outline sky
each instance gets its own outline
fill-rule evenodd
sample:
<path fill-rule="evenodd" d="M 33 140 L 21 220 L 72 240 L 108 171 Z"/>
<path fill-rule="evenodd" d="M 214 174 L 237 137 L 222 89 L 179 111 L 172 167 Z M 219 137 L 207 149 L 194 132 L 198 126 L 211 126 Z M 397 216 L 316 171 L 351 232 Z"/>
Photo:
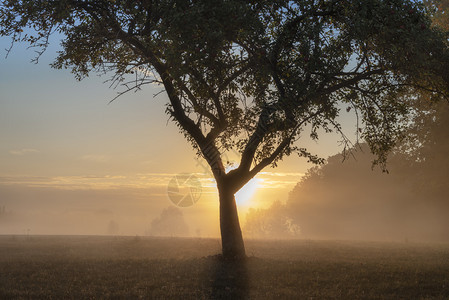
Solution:
<path fill-rule="evenodd" d="M 120 225 L 119 234 L 129 235 L 144 234 L 152 220 L 172 203 L 167 192 L 168 182 L 178 174 L 193 174 L 201 183 L 201 195 L 195 204 L 182 210 L 192 233 L 204 236 L 218 236 L 218 200 L 214 183 L 204 160 L 197 157 L 191 147 L 165 113 L 167 98 L 164 93 L 154 97 L 162 88 L 149 85 L 140 92 L 127 94 L 110 103 L 120 89 L 114 90 L 105 82 L 108 78 L 94 74 L 81 81 L 77 81 L 69 70 L 55 70 L 49 66 L 58 52 L 58 40 L 51 41 L 51 46 L 40 59 L 38 64 L 30 63 L 36 53 L 21 44 L 16 44 L 9 56 L 5 58 L 10 42 L 8 38 L 0 38 L 0 206 L 9 216 L 9 221 L 0 223 L 0 234 L 106 234 L 108 224 L 112 221 Z M 273 201 L 286 201 L 289 192 L 312 165 L 297 156 L 292 156 L 279 163 L 277 169 L 267 168 L 245 187 L 237 196 L 240 217 L 243 224 L 247 209 L 268 207 Z M 335 135 L 321 138 L 319 143 L 306 140 L 303 145 L 324 158 L 339 152 Z M 231 160 L 238 159 L 234 154 L 228 154 Z"/>

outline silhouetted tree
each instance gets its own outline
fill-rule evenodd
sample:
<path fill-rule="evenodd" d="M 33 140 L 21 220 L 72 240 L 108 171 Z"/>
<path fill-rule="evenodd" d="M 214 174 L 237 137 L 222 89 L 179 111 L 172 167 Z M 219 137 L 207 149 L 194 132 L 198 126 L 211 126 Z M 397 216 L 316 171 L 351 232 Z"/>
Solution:
<path fill-rule="evenodd" d="M 108 226 L 107 231 L 109 235 L 117 235 L 119 232 L 119 225 L 116 221 L 112 220 L 108 223 Z"/>
<path fill-rule="evenodd" d="M 415 175 L 413 185 L 414 193 L 427 200 L 428 206 L 436 208 L 446 218 L 449 211 L 449 201 L 446 200 L 449 193 L 449 187 L 447 183 L 447 178 L 449 178 L 449 158 L 447 154 L 449 153 L 449 133 L 447 129 L 449 126 L 449 106 L 445 103 L 439 103 L 436 105 L 429 105 L 428 99 L 425 97 L 421 100 L 419 113 L 415 116 L 413 125 L 410 130 L 409 138 L 399 150 L 407 154 L 407 164 L 413 166 L 411 172 Z"/>
<path fill-rule="evenodd" d="M 323 161 L 294 143 L 309 129 L 311 138 L 317 139 L 319 130 L 342 132 L 337 117 L 342 106 L 358 116 L 357 135 L 367 141 L 377 158 L 376 162 L 384 165 L 387 154 L 402 133 L 413 91 L 423 88 L 437 98 L 447 95 L 449 78 L 447 71 L 449 64 L 447 35 L 437 28 L 433 27 L 421 4 L 410 0 L 300 0 L 293 1 L 181 0 L 105 0 L 17 1 L 3 0 L 0 9 L 0 36 L 12 36 L 14 42 L 23 41 L 44 51 L 48 44 L 48 37 L 56 31 L 61 35 L 63 48 L 53 66 L 57 68 L 71 68 L 79 80 L 93 71 L 114 72 L 113 83 L 126 82 L 130 72 L 136 77 L 127 84 L 127 92 L 155 82 L 162 84 L 168 97 L 167 112 L 187 138 L 209 164 L 217 183 L 220 207 L 220 221 L 223 255 L 227 258 L 245 257 L 245 251 L 235 202 L 234 194 L 262 169 L 295 152 L 313 162 Z M 226 172 L 222 159 L 223 152 L 235 149 L 242 155 L 237 169 Z M 348 145 L 347 137 L 342 133 L 342 140 Z"/>
<path fill-rule="evenodd" d="M 178 208 L 171 206 L 162 211 L 160 217 L 154 219 L 151 223 L 151 227 L 148 233 L 149 235 L 158 236 L 189 236 L 189 227 L 185 221 L 182 211 Z"/>
<path fill-rule="evenodd" d="M 0 221 L 3 220 L 6 215 L 6 211 L 5 206 L 0 206 Z"/>
<path fill-rule="evenodd" d="M 410 143 L 394 149 L 389 158 L 389 174 L 382 173 L 379 169 L 371 170 L 370 167 L 373 157 L 367 146 L 362 144 L 353 152 L 354 156 L 348 157 L 343 162 L 343 155 L 339 154 L 329 157 L 323 166 L 311 168 L 291 192 L 285 205 L 278 203 L 269 208 L 250 211 L 246 218 L 245 230 L 250 234 L 273 238 L 282 236 L 282 231 L 270 232 L 270 229 L 284 220 L 289 219 L 301 228 L 300 237 L 318 238 L 397 239 L 411 238 L 416 239 L 447 240 L 449 236 L 449 202 L 447 198 L 449 191 L 447 183 L 449 165 L 448 150 L 449 133 L 446 124 L 449 120 L 449 108 L 446 103 L 440 103 L 445 105 L 432 106 L 431 110 L 416 116 L 415 125 L 410 130 L 419 147 L 410 152 Z"/>
<path fill-rule="evenodd" d="M 329 157 L 325 165 L 310 169 L 304 177 L 291 192 L 285 208 L 288 214 L 301 228 L 301 232 L 305 237 L 324 238 L 374 238 L 397 237 L 399 231 L 401 239 L 404 235 L 399 227 L 404 220 L 404 215 L 408 215 L 408 208 L 413 207 L 412 192 L 411 187 L 407 179 L 413 178 L 413 174 L 407 173 L 398 173 L 396 166 L 398 157 L 390 157 L 389 168 L 390 174 L 386 174 L 377 169 L 371 170 L 370 166 L 373 158 L 366 145 L 361 145 L 358 149 L 353 151 L 354 157 L 348 157 L 343 163 L 343 155 L 339 154 Z"/>

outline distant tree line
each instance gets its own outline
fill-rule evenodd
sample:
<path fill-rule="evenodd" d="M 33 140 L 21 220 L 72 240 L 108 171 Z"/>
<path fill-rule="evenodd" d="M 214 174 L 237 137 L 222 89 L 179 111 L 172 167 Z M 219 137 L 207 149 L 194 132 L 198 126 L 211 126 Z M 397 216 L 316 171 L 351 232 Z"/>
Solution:
<path fill-rule="evenodd" d="M 343 156 L 340 154 L 329 157 L 325 165 L 311 168 L 291 192 L 285 204 L 277 202 L 267 209 L 249 211 L 244 229 L 247 235 L 258 237 L 290 237 L 352 239 L 388 239 L 449 240 L 449 186 L 447 181 L 449 176 L 449 109 L 447 103 L 430 106 L 427 98 L 420 102 L 420 107 L 407 136 L 389 157 L 388 174 L 382 173 L 378 168 L 370 169 L 373 158 L 367 146 L 363 144 L 354 148 L 352 154 L 342 164 Z M 292 234 L 291 225 L 299 226 L 300 234 Z"/>

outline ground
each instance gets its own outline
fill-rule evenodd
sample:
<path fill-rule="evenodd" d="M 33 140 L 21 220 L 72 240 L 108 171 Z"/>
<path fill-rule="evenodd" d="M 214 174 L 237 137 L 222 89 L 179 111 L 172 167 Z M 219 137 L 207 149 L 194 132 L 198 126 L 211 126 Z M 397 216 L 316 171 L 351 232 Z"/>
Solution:
<path fill-rule="evenodd" d="M 247 240 L 246 245 L 249 259 L 244 262 L 233 263 L 222 261 L 216 254 L 220 252 L 220 241 L 215 239 L 193 239 L 134 237 L 59 236 L 0 236 L 0 299 L 21 298 L 84 299 L 88 298 L 173 299 L 449 299 L 449 244 L 440 244 L 392 242 L 318 241 L 314 240 L 274 241 Z"/>

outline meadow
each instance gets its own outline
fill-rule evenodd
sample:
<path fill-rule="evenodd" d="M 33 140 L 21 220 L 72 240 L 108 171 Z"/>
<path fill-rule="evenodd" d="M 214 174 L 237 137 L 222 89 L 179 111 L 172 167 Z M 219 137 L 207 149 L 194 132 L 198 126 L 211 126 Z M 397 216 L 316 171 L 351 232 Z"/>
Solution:
<path fill-rule="evenodd" d="M 149 299 L 449 299 L 449 245 L 421 243 L 300 240 L 280 240 L 276 241 L 246 240 L 248 259 L 243 262 L 225 262 L 216 254 L 220 252 L 220 243 L 218 239 L 86 236 L 0 236 L 0 299 L 102 299 L 106 298 Z"/>

